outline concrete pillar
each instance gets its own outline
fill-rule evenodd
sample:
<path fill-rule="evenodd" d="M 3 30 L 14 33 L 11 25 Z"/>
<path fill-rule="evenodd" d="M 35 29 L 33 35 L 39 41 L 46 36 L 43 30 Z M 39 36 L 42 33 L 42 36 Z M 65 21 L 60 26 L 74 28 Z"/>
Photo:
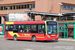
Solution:
<path fill-rule="evenodd" d="M 35 15 L 35 21 L 41 21 L 41 15 Z"/>
<path fill-rule="evenodd" d="M 1 24 L 4 24 L 5 20 L 3 16 L 1 16 Z"/>

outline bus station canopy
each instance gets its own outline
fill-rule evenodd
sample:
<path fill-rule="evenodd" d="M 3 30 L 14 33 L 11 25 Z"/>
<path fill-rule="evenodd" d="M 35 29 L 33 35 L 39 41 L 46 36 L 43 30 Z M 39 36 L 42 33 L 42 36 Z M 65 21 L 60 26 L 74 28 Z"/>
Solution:
<path fill-rule="evenodd" d="M 48 13 L 39 12 L 35 12 L 31 11 L 32 12 L 26 12 L 24 13 L 29 13 L 39 15 L 45 15 L 56 16 L 62 16 L 64 15 L 60 14 Z"/>
<path fill-rule="evenodd" d="M 69 15 L 71 17 L 75 17 L 75 12 L 62 12 L 63 15 Z"/>
<path fill-rule="evenodd" d="M 75 14 L 75 12 L 62 12 L 62 14 Z"/>

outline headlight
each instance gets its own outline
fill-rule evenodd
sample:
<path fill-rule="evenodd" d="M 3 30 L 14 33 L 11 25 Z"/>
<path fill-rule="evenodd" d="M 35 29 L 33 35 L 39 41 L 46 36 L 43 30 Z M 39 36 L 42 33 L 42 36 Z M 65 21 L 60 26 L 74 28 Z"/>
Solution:
<path fill-rule="evenodd" d="M 58 37 L 59 37 L 59 35 L 55 36 Z"/>
<path fill-rule="evenodd" d="M 50 38 L 50 36 L 48 35 L 46 36 Z"/>

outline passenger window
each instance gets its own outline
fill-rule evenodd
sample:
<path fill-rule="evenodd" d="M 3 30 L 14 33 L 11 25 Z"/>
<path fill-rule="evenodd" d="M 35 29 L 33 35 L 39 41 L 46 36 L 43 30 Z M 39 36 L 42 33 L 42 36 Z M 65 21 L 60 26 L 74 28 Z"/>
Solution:
<path fill-rule="evenodd" d="M 30 25 L 25 25 L 25 33 L 31 33 L 30 29 Z"/>
<path fill-rule="evenodd" d="M 38 25 L 38 33 L 44 33 L 45 31 L 45 25 Z"/>
<path fill-rule="evenodd" d="M 37 25 L 31 25 L 31 33 L 38 33 Z"/>
<path fill-rule="evenodd" d="M 13 31 L 13 25 L 9 25 L 8 27 L 10 28 L 7 30 L 12 31 Z"/>
<path fill-rule="evenodd" d="M 9 29 L 7 24 L 6 27 L 6 31 L 10 30 Z"/>
<path fill-rule="evenodd" d="M 18 26 L 19 30 L 19 33 L 23 33 L 24 31 L 24 25 L 20 25 Z"/>
<path fill-rule="evenodd" d="M 18 32 L 18 25 L 14 25 L 13 28 L 13 32 Z"/>

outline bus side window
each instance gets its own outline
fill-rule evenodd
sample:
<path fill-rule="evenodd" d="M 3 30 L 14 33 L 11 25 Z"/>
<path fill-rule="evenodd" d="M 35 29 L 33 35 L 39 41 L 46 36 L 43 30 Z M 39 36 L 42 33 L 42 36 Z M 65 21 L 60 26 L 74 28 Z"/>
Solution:
<path fill-rule="evenodd" d="M 6 25 L 6 31 L 10 30 L 9 29 L 8 26 L 10 25 Z"/>
<path fill-rule="evenodd" d="M 45 31 L 45 25 L 38 25 L 38 33 L 44 33 Z"/>
<path fill-rule="evenodd" d="M 19 33 L 23 33 L 24 31 L 24 25 L 20 25 L 18 26 L 19 30 Z"/>
<path fill-rule="evenodd" d="M 18 25 L 14 25 L 13 28 L 13 32 L 18 32 Z"/>
<path fill-rule="evenodd" d="M 30 29 L 30 25 L 25 25 L 25 33 L 30 33 L 31 32 Z"/>
<path fill-rule="evenodd" d="M 9 31 L 13 31 L 13 25 L 9 25 Z"/>
<path fill-rule="evenodd" d="M 38 33 L 37 25 L 31 25 L 31 33 Z"/>

